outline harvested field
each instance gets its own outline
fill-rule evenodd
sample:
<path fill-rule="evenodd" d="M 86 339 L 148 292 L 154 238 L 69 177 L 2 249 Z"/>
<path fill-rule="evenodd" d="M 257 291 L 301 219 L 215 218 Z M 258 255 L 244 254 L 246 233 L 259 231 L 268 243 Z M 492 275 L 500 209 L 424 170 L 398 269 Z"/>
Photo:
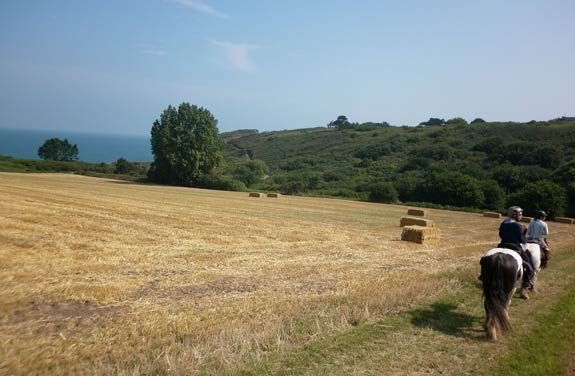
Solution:
<path fill-rule="evenodd" d="M 287 196 L 279 200 L 254 200 L 242 193 L 146 185 L 64 174 L 0 174 L 0 372 L 7 374 L 180 374 L 217 373 L 238 368 L 252 361 L 385 316 L 389 313 L 413 308 L 425 300 L 449 290 L 456 281 L 438 279 L 439 275 L 478 263 L 480 255 L 497 243 L 498 221 L 487 221 L 475 214 L 431 210 L 436 226 L 443 230 L 440 244 L 429 245 L 401 242 L 397 224 L 406 209 L 401 206 Z M 549 223 L 554 248 L 575 244 L 575 233 L 570 225 Z"/>
<path fill-rule="evenodd" d="M 501 218 L 501 214 L 500 213 L 492 212 L 484 212 L 483 215 L 484 217 L 497 218 Z"/>

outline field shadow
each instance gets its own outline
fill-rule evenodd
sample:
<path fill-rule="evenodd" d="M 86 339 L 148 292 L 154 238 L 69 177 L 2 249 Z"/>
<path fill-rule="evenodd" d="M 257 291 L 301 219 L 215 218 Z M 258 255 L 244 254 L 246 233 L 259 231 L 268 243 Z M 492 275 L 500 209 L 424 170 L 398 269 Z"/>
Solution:
<path fill-rule="evenodd" d="M 471 333 L 475 331 L 474 325 L 479 319 L 470 315 L 456 311 L 457 306 L 445 303 L 434 303 L 428 308 L 415 310 L 410 312 L 412 324 L 418 327 L 425 328 L 429 328 L 443 333 L 449 335 L 459 337 L 473 337 L 475 336 Z"/>

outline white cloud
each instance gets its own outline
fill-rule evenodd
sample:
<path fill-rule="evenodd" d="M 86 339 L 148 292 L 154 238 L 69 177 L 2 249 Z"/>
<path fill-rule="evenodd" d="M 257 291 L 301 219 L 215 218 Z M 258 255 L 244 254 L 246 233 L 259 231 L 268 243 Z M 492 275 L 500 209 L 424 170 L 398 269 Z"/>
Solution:
<path fill-rule="evenodd" d="M 210 42 L 222 52 L 227 64 L 233 69 L 245 72 L 251 72 L 255 70 L 255 66 L 250 57 L 249 52 L 259 47 L 256 45 L 244 44 L 240 44 L 224 41 L 211 40 Z"/>
<path fill-rule="evenodd" d="M 222 18 L 229 18 L 229 16 L 219 11 L 202 0 L 173 0 L 180 4 L 190 8 L 198 12 L 217 17 Z"/>

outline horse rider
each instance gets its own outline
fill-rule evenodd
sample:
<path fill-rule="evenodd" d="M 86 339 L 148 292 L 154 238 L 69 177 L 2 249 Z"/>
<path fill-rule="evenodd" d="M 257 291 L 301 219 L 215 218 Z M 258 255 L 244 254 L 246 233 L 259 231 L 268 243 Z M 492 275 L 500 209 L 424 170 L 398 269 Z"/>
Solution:
<path fill-rule="evenodd" d="M 497 248 L 504 248 L 516 251 L 521 257 L 523 261 L 523 275 L 525 287 L 530 288 L 532 285 L 532 281 L 534 274 L 534 269 L 531 263 L 531 259 L 529 253 L 524 249 L 523 245 L 525 242 L 523 226 L 518 222 L 521 220 L 523 211 L 519 206 L 512 206 L 507 209 L 508 218 L 501 223 L 499 229 L 499 236 L 501 241 Z"/>
<path fill-rule="evenodd" d="M 530 242 L 538 244 L 543 252 L 547 255 L 547 260 L 549 256 L 548 253 L 550 252 L 546 237 L 549 233 L 548 226 L 545 220 L 547 216 L 546 211 L 539 210 L 536 214 L 536 219 L 529 224 L 526 235 L 527 239 L 527 242 Z"/>

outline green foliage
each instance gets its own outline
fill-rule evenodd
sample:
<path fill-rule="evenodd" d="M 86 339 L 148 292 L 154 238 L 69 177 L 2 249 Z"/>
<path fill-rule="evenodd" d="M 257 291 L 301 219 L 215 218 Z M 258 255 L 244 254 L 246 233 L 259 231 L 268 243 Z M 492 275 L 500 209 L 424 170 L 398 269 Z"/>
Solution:
<path fill-rule="evenodd" d="M 335 121 L 331 121 L 327 126 L 329 128 L 335 128 L 339 130 L 353 128 L 354 124 L 349 122 L 346 116 L 342 115 L 340 115 Z"/>
<path fill-rule="evenodd" d="M 498 212 L 502 212 L 504 210 L 506 202 L 506 193 L 499 185 L 496 180 L 484 180 L 480 182 L 481 189 L 483 192 L 484 197 L 484 201 L 483 208 Z"/>
<path fill-rule="evenodd" d="M 504 145 L 490 153 L 490 158 L 499 162 L 508 162 L 515 165 L 538 165 L 545 168 L 555 169 L 560 166 L 562 159 L 561 153 L 557 149 L 557 148 L 550 145 L 522 141 L 520 142 L 515 142 Z"/>
<path fill-rule="evenodd" d="M 369 193 L 369 201 L 375 202 L 386 203 L 396 203 L 399 197 L 398 193 L 392 184 L 388 182 L 382 182 L 372 186 Z"/>
<path fill-rule="evenodd" d="M 202 175 L 210 173 L 221 163 L 223 146 L 218 134 L 217 121 L 211 113 L 206 109 L 183 102 L 177 109 L 170 106 L 163 112 L 159 120 L 154 121 L 151 132 L 151 142 L 154 161 L 149 172 L 149 178 L 154 182 L 179 185 L 193 185 Z"/>
<path fill-rule="evenodd" d="M 479 124 L 486 123 L 486 121 L 481 118 L 477 118 L 473 120 L 469 123 L 472 124 Z"/>
<path fill-rule="evenodd" d="M 509 196 L 508 202 L 508 206 L 515 205 L 522 207 L 526 216 L 535 216 L 537 210 L 544 210 L 549 213 L 551 218 L 558 216 L 563 215 L 566 207 L 566 192 L 564 188 L 557 184 L 549 181 L 542 181 L 540 182 L 528 183 L 525 187 Z"/>
<path fill-rule="evenodd" d="M 503 138 L 497 136 L 495 137 L 490 137 L 483 140 L 473 146 L 472 151 L 479 151 L 484 152 L 488 154 L 494 154 L 500 149 L 504 147 L 504 142 Z"/>
<path fill-rule="evenodd" d="M 353 124 L 343 115 L 330 125 L 335 128 L 340 124 L 340 131 L 323 128 L 302 129 L 277 132 L 230 134 L 226 136 L 229 166 L 224 173 L 250 183 L 254 181 L 246 170 L 234 171 L 247 158 L 261 160 L 270 168 L 265 180 L 261 178 L 251 186 L 292 194 L 340 197 L 368 200 L 372 187 L 381 182 L 392 182 L 401 202 L 423 202 L 440 207 L 486 209 L 500 211 L 505 208 L 509 196 L 523 190 L 528 183 L 554 181 L 566 187 L 571 182 L 575 169 L 575 123 L 557 122 L 527 124 L 513 123 L 486 123 L 476 119 L 473 126 L 465 126 L 460 119 L 450 119 L 449 124 L 442 119 L 432 118 L 426 125 L 446 125 L 442 126 L 399 127 L 381 126 L 376 123 Z"/>
<path fill-rule="evenodd" d="M 415 201 L 430 202 L 445 205 L 476 207 L 480 208 L 484 206 L 485 197 L 478 180 L 474 178 L 458 172 L 436 172 L 428 175 L 415 189 Z"/>
<path fill-rule="evenodd" d="M 455 117 L 457 118 L 454 118 L 447 120 L 446 124 L 449 125 L 468 125 L 468 122 L 464 119 L 460 117 Z"/>
<path fill-rule="evenodd" d="M 196 187 L 208 189 L 228 191 L 247 191 L 246 185 L 242 182 L 233 178 L 225 176 L 220 176 L 202 175 L 196 180 L 195 185 Z"/>
<path fill-rule="evenodd" d="M 120 158 L 112 164 L 115 166 L 114 173 L 119 174 L 129 174 L 135 172 L 136 168 L 135 169 L 135 164 L 130 162 L 124 158 Z"/>
<path fill-rule="evenodd" d="M 575 182 L 575 160 L 565 164 L 555 170 L 552 177 L 555 182 L 563 184 L 567 184 Z"/>
<path fill-rule="evenodd" d="M 62 140 L 58 138 L 52 138 L 45 141 L 43 145 L 38 149 L 38 156 L 42 159 L 46 160 L 63 161 L 70 161 L 77 160 L 79 151 L 76 144 L 72 145 L 67 139 Z"/>
<path fill-rule="evenodd" d="M 566 188 L 567 201 L 566 206 L 565 214 L 569 217 L 575 217 L 575 182 L 571 182 L 573 183 L 568 184 Z"/>
<path fill-rule="evenodd" d="M 268 174 L 269 170 L 268 166 L 263 161 L 259 160 L 250 160 L 248 161 L 243 161 L 238 164 L 232 172 L 234 179 L 238 180 L 242 182 L 247 186 L 253 185 L 266 175 Z"/>
<path fill-rule="evenodd" d="M 422 122 L 418 125 L 429 126 L 439 126 L 447 124 L 445 123 L 447 122 L 443 119 L 437 118 L 430 118 L 428 121 Z"/>

